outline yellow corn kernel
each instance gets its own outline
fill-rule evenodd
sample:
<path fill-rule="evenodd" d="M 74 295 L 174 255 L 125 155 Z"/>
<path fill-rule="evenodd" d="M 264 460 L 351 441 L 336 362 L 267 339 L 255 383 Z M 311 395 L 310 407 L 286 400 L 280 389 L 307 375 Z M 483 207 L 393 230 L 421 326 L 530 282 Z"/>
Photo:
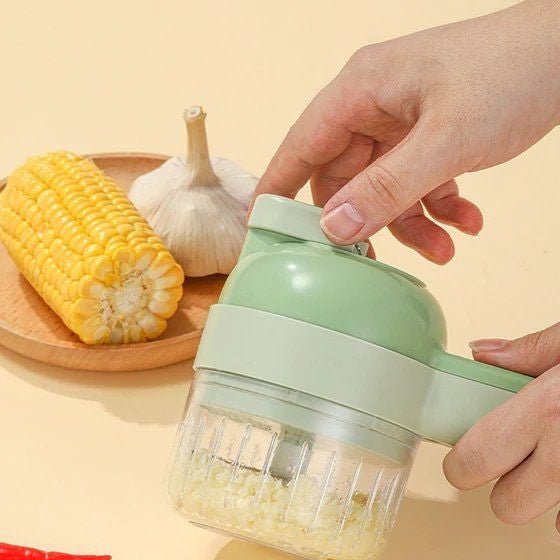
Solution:
<path fill-rule="evenodd" d="M 157 254 L 157 255 L 150 264 L 146 271 L 147 277 L 151 279 L 156 279 L 162 276 L 166 273 L 176 265 L 176 263 L 170 253 L 164 251 Z"/>
<path fill-rule="evenodd" d="M 182 298 L 183 294 L 182 286 L 178 286 L 174 288 L 170 288 L 163 290 L 156 291 L 152 293 L 152 298 L 157 301 L 166 302 L 170 301 L 173 302 L 178 302 Z"/>
<path fill-rule="evenodd" d="M 177 302 L 170 302 L 172 301 L 164 302 L 160 302 L 155 300 L 151 300 L 148 305 L 148 309 L 153 313 L 164 319 L 171 317 L 176 311 L 178 306 Z"/>
<path fill-rule="evenodd" d="M 152 285 L 155 290 L 164 290 L 170 288 L 176 287 L 181 285 L 183 281 L 183 274 L 181 268 L 176 264 L 172 269 L 162 276 L 152 281 Z"/>
<path fill-rule="evenodd" d="M 142 240 L 142 242 L 134 246 L 134 251 L 137 259 L 136 266 L 138 270 L 143 271 L 147 269 L 155 257 L 157 253 L 153 247 L 149 244 Z"/>
<path fill-rule="evenodd" d="M 88 262 L 89 266 L 89 273 L 95 278 L 99 280 L 104 281 L 107 275 L 112 273 L 114 269 L 112 260 L 106 255 L 104 253 L 103 255 L 96 257 Z"/>
<path fill-rule="evenodd" d="M 106 292 L 107 288 L 104 283 L 103 283 L 89 275 L 85 275 L 78 281 L 78 292 L 81 297 L 87 298 L 91 298 L 100 299 L 103 295 Z"/>
<path fill-rule="evenodd" d="M 134 231 L 134 229 L 132 225 L 128 223 L 118 223 L 115 228 L 119 235 L 126 236 Z"/>
<path fill-rule="evenodd" d="M 161 334 L 166 328 L 166 323 L 163 318 L 145 309 L 136 314 L 135 318 L 140 328 L 144 331 L 148 338 L 155 338 Z"/>
<path fill-rule="evenodd" d="M 146 339 L 146 335 L 141 327 L 135 324 L 128 327 L 124 332 L 124 343 L 137 342 L 141 342 Z"/>
<path fill-rule="evenodd" d="M 82 254 L 85 259 L 88 259 L 102 255 L 103 255 L 103 248 L 96 243 L 92 243 L 90 238 L 84 237 L 84 238 L 87 243 L 86 247 L 82 250 Z"/>

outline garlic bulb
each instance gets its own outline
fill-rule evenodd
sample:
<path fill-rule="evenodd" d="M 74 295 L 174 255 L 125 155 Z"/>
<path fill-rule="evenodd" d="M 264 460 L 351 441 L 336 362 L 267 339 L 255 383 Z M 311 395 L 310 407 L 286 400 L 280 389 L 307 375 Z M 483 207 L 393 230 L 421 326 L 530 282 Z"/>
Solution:
<path fill-rule="evenodd" d="M 158 168 L 138 178 L 132 185 L 128 194 L 130 199 L 155 232 L 160 236 L 171 253 L 183 268 L 186 276 L 197 277 L 217 273 L 228 274 L 236 264 L 246 233 L 245 215 L 258 179 L 246 172 L 231 161 L 223 158 L 210 158 L 204 121 L 206 116 L 201 107 L 195 106 L 185 111 L 184 115 L 188 136 L 188 151 L 186 160 L 178 157 L 171 158 Z"/>

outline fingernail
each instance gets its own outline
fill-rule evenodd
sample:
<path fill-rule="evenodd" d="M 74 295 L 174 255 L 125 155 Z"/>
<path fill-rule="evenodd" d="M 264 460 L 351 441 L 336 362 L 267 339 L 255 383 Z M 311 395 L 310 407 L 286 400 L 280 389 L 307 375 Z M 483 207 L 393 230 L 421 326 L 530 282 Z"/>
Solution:
<path fill-rule="evenodd" d="M 503 349 L 507 345 L 508 341 L 504 339 L 482 339 L 478 340 L 474 340 L 469 343 L 470 348 L 476 353 L 485 352 L 490 352 L 497 351 Z"/>
<path fill-rule="evenodd" d="M 364 222 L 360 214 L 356 208 L 349 203 L 345 202 L 329 212 L 321 219 L 321 226 L 327 235 L 338 240 L 343 241 L 350 239 L 356 235 L 364 226 Z"/>

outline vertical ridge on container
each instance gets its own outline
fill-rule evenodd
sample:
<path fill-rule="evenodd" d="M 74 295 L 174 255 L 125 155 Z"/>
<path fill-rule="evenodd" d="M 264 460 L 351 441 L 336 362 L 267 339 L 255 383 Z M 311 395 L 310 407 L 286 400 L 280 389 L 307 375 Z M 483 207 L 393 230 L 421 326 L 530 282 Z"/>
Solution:
<path fill-rule="evenodd" d="M 258 488 L 254 498 L 254 505 L 257 506 L 260 501 L 264 487 L 270 475 L 270 469 L 274 454 L 277 446 L 278 440 L 278 434 L 274 432 L 271 439 L 267 451 L 267 452 L 261 473 L 261 480 Z"/>
<path fill-rule="evenodd" d="M 381 501 L 384 505 L 383 510 L 379 510 L 380 516 L 377 521 L 378 528 L 374 543 L 374 547 L 377 547 L 382 534 L 387 526 L 387 520 L 389 512 L 389 501 L 394 494 L 400 474 L 397 471 L 386 483 Z"/>
<path fill-rule="evenodd" d="M 364 531 L 367 521 L 371 517 L 372 513 L 373 505 L 378 494 L 381 482 L 384 472 L 384 467 L 381 467 L 374 478 L 368 495 L 368 499 L 363 513 L 359 531 L 357 536 L 354 542 L 354 546 L 359 543 Z"/>
<path fill-rule="evenodd" d="M 229 503 L 229 497 L 234 483 L 237 477 L 240 467 L 242 454 L 245 448 L 250 437 L 251 431 L 251 426 L 248 422 L 245 427 L 244 433 L 237 452 L 235 460 L 232 467 L 232 473 L 227 487 L 225 491 L 224 498 L 224 506 L 227 506 Z"/>
<path fill-rule="evenodd" d="M 195 457 L 197 449 L 203 434 L 205 428 L 206 422 L 206 413 L 203 413 L 200 418 L 195 431 L 192 443 L 187 447 L 188 451 L 184 454 L 188 455 L 188 456 L 185 462 L 188 464 L 192 463 Z M 186 472 L 185 474 L 180 494 L 182 503 L 184 495 L 186 484 Z M 193 420 L 194 423 L 194 417 Z"/>
<path fill-rule="evenodd" d="M 329 462 L 326 470 L 323 477 L 320 488 L 320 493 L 319 498 L 313 520 L 310 527 L 312 530 L 316 526 L 324 501 L 330 481 L 334 469 L 336 458 L 336 451 L 333 451 Z"/>
<path fill-rule="evenodd" d="M 296 489 L 306 456 L 308 449 L 308 444 L 306 440 L 302 446 L 295 475 L 289 484 L 293 484 L 291 491 L 286 509 L 283 514 L 281 520 L 283 522 L 285 522 L 291 507 Z"/>
<path fill-rule="evenodd" d="M 210 477 L 212 465 L 213 465 L 216 458 L 216 453 L 219 448 L 220 447 L 223 435 L 225 423 L 225 416 L 222 415 L 218 427 L 214 428 L 214 432 L 212 440 L 213 441 L 212 446 L 210 452 L 210 456 L 206 473 L 205 477 L 205 481 L 208 481 L 209 477 Z"/>
<path fill-rule="evenodd" d="M 345 524 L 349 514 L 352 502 L 352 500 L 363 463 L 363 459 L 360 459 L 355 468 L 354 473 L 351 480 L 347 494 L 343 503 L 343 508 L 341 512 L 341 516 L 339 522 L 337 536 L 340 536 Z"/>

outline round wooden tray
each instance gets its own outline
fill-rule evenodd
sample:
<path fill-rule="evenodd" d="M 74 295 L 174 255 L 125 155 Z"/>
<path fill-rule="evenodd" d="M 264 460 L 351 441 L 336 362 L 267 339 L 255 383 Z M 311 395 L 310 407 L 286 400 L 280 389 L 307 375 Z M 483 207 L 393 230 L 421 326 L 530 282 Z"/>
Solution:
<path fill-rule="evenodd" d="M 226 276 L 217 275 L 203 278 L 187 279 L 185 286 L 185 293 L 174 316 L 168 322 L 168 327 L 161 337 L 151 342 L 125 345 L 89 346 L 80 342 L 77 336 L 69 330 L 22 276 L 2 245 L 0 245 L 0 344 L 5 346 L 23 355 L 49 364 L 76 369 L 102 371 L 127 371 L 153 368 L 171 364 L 194 357 L 209 308 L 218 299 Z M 126 192 L 135 178 L 154 169 L 163 163 L 169 157 L 163 155 L 134 153 L 107 153 L 90 156 L 101 169 L 115 180 Z M 0 181 L 0 191 L 5 187 L 6 181 Z"/>

